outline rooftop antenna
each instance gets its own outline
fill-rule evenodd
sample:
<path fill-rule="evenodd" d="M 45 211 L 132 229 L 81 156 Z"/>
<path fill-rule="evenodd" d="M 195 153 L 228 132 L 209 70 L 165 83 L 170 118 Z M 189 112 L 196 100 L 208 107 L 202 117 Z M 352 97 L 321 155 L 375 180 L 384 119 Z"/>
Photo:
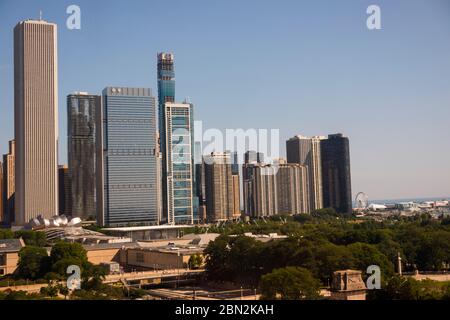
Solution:
<path fill-rule="evenodd" d="M 42 21 L 42 10 L 40 10 L 39 13 L 39 20 Z"/>

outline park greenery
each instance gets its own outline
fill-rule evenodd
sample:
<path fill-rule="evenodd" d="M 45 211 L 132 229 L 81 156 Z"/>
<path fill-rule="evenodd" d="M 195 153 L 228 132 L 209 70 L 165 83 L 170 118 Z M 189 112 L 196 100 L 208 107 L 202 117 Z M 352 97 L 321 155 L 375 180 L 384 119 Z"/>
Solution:
<path fill-rule="evenodd" d="M 127 289 L 123 287 L 116 287 L 104 284 L 102 280 L 106 277 L 106 272 L 104 268 L 98 265 L 94 265 L 88 261 L 86 250 L 78 243 L 71 243 L 60 241 L 55 244 L 51 249 L 50 254 L 48 254 L 47 249 L 42 247 L 29 245 L 22 248 L 19 252 L 19 260 L 18 267 L 15 274 L 1 278 L 0 281 L 0 286 L 11 284 L 19 285 L 34 283 L 47 283 L 48 285 L 41 288 L 40 293 L 27 294 L 26 292 L 14 291 L 0 292 L 0 299 L 11 300 L 56 299 L 65 299 L 70 296 L 70 299 L 91 300 L 126 299 L 133 299 L 142 297 L 146 292 L 133 288 Z M 80 267 L 81 273 L 81 288 L 70 293 L 67 287 L 66 282 L 69 275 L 66 272 L 69 265 L 76 265 Z"/>
<path fill-rule="evenodd" d="M 316 286 L 314 281 L 306 281 L 311 284 L 310 291 L 300 285 L 306 282 L 298 275 L 300 270 L 308 270 L 313 280 L 317 280 L 320 286 L 329 286 L 333 272 L 338 270 L 353 269 L 361 270 L 365 279 L 367 266 L 379 265 L 382 273 L 382 285 L 387 291 L 379 291 L 369 297 L 374 299 L 414 297 L 420 299 L 432 296 L 442 298 L 448 297 L 447 286 L 432 281 L 426 282 L 419 282 L 409 278 L 401 287 L 409 294 L 398 294 L 395 274 L 398 255 L 403 259 L 403 271 L 412 272 L 417 269 L 421 271 L 445 271 L 449 269 L 450 259 L 450 225 L 446 219 L 436 220 L 427 215 L 408 218 L 393 218 L 378 222 L 371 220 L 357 220 L 338 215 L 331 209 L 325 209 L 309 215 L 301 215 L 289 217 L 275 217 L 250 223 L 232 223 L 210 227 L 208 231 L 222 234 L 207 246 L 206 252 L 206 270 L 208 278 L 213 281 L 231 282 L 261 288 L 263 295 L 270 298 L 283 297 L 299 299 L 303 297 L 313 298 Z M 286 239 L 264 242 L 243 235 L 248 232 L 259 234 L 277 233 L 288 236 Z M 296 286 L 300 289 L 294 295 L 287 289 L 292 286 Z M 200 228 L 196 228 L 193 232 L 205 232 Z M 273 288 L 278 288 L 275 295 Z M 286 286 L 283 290 L 283 282 Z"/>
<path fill-rule="evenodd" d="M 5 239 L 17 239 L 22 238 L 26 245 L 34 246 L 43 247 L 47 245 L 46 236 L 44 232 L 28 230 L 24 230 L 12 231 L 9 229 L 0 229 L 0 240 Z"/>

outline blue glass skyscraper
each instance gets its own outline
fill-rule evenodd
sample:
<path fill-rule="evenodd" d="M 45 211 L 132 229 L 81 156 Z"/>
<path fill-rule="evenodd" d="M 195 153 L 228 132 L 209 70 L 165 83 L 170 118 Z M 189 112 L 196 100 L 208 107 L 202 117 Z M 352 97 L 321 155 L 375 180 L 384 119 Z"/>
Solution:
<path fill-rule="evenodd" d="M 150 225 L 158 223 L 157 205 L 157 184 L 156 159 L 156 122 L 155 101 L 150 89 L 142 88 L 109 87 L 103 90 L 103 103 L 97 118 L 97 160 L 97 203 L 99 224 L 107 226 L 140 225 Z"/>
<path fill-rule="evenodd" d="M 162 155 L 162 166 L 161 170 L 162 184 L 161 188 L 162 200 L 162 221 L 171 224 L 192 224 L 194 221 L 194 212 L 198 205 L 198 201 L 194 187 L 195 183 L 193 127 L 193 105 L 186 103 L 181 104 L 175 103 L 175 87 L 174 56 L 170 53 L 158 53 L 158 83 L 160 148 Z"/>

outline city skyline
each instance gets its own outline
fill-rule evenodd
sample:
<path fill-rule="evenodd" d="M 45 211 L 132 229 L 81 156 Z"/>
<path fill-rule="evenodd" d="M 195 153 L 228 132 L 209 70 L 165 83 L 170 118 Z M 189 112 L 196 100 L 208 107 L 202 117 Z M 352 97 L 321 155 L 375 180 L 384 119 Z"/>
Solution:
<path fill-rule="evenodd" d="M 110 64 L 130 56 L 119 49 L 100 64 L 97 59 L 105 58 L 103 50 L 97 58 L 90 56 L 85 67 L 70 49 L 101 40 L 94 35 L 112 25 L 107 20 L 94 31 L 92 17 L 98 18 L 98 7 L 79 0 L 83 15 L 82 29 L 78 31 L 66 30 L 65 25 L 67 2 L 52 7 L 46 2 L 37 2 L 22 9 L 22 2 L 3 4 L 9 11 L 22 10 L 19 17 L 0 9 L 2 46 L 0 53 L 1 79 L 6 85 L 0 88 L 0 153 L 6 153 L 8 141 L 13 138 L 11 119 L 13 112 L 11 66 L 12 27 L 17 21 L 37 15 L 36 6 L 44 10 L 44 19 L 59 25 L 59 111 L 59 164 L 67 163 L 65 97 L 73 91 L 88 91 L 93 94 L 100 94 L 102 88 L 115 83 L 126 86 L 146 86 L 156 92 L 154 55 L 165 50 L 176 53 L 179 100 L 188 95 L 196 105 L 195 120 L 203 120 L 208 127 L 227 128 L 280 128 L 281 155 L 285 156 L 284 141 L 297 134 L 312 136 L 340 132 L 351 138 L 353 192 L 364 191 L 373 199 L 382 198 L 445 197 L 449 192 L 450 171 L 446 165 L 449 161 L 450 152 L 441 148 L 437 157 L 430 153 L 440 146 L 434 140 L 447 141 L 450 134 L 444 118 L 448 119 L 450 95 L 444 89 L 450 80 L 445 77 L 432 77 L 437 69 L 444 75 L 450 68 L 450 59 L 442 59 L 450 50 L 448 44 L 439 43 L 439 39 L 447 37 L 450 29 L 444 14 L 438 11 L 448 5 L 436 0 L 435 5 L 421 11 L 419 2 L 408 2 L 413 16 L 436 17 L 425 28 L 409 23 L 407 28 L 393 18 L 408 23 L 412 15 L 400 16 L 401 5 L 391 5 L 384 1 L 379 1 L 385 22 L 379 34 L 364 29 L 366 3 L 359 5 L 326 5 L 337 9 L 335 19 L 340 19 L 347 9 L 350 23 L 341 25 L 342 31 L 349 31 L 352 36 L 338 38 L 347 42 L 362 41 L 352 47 L 362 51 L 359 56 L 349 48 L 330 56 L 319 49 L 334 49 L 338 42 L 323 43 L 334 33 L 326 29 L 331 25 L 331 21 L 322 21 L 324 26 L 319 26 L 309 19 L 303 21 L 307 30 L 295 29 L 302 24 L 288 15 L 285 23 L 273 24 L 274 30 L 266 36 L 272 39 L 287 24 L 292 23 L 294 27 L 286 34 L 286 38 L 296 31 L 306 38 L 305 50 L 294 54 L 291 49 L 261 53 L 260 31 L 251 28 L 243 29 L 243 36 L 235 29 L 225 33 L 218 23 L 212 25 L 213 30 L 220 30 L 224 43 L 202 52 L 197 48 L 185 49 L 175 40 L 162 40 L 163 36 L 190 33 L 176 28 L 158 29 L 162 34 L 152 41 L 151 31 L 148 37 L 150 44 L 144 45 L 135 39 L 127 39 L 127 44 L 142 49 L 138 54 L 134 52 L 137 63 L 142 63 L 142 70 L 135 67 L 134 63 L 126 62 L 120 73 L 109 72 L 102 76 L 94 75 L 89 80 L 78 69 L 98 64 L 98 71 L 106 71 Z M 283 88 L 279 71 L 274 71 L 283 54 L 287 54 L 298 83 L 293 84 L 286 80 L 290 92 L 272 93 Z M 242 51 L 229 58 L 224 55 L 247 37 L 255 37 L 256 48 L 243 47 Z M 319 10 L 320 5 L 296 5 L 289 3 L 294 9 L 308 9 L 317 17 L 324 12 Z M 146 23 L 123 20 L 119 25 L 125 30 L 131 30 Z M 201 77 L 210 78 L 213 71 L 220 75 L 208 86 L 210 93 L 201 84 Z M 317 61 L 324 64 L 312 63 L 317 69 L 307 67 L 304 62 L 314 54 L 319 54 Z M 268 76 L 273 76 L 273 81 L 258 80 L 264 72 L 254 70 L 266 66 Z M 113 2 L 106 14 L 117 16 L 121 5 Z M 310 36 L 316 32 L 325 36 L 325 40 L 317 40 L 316 47 Z M 248 6 L 244 4 L 242 13 L 237 15 L 237 27 L 244 13 L 249 13 Z M 402 53 L 414 48 L 407 62 L 403 62 Z M 410 36 L 396 45 L 394 39 L 399 34 Z M 221 45 L 233 44 L 226 53 L 218 53 Z M 287 105 L 284 112 L 277 112 L 281 108 L 272 102 L 279 98 L 278 103 Z M 232 2 L 224 12 L 227 17 L 236 4 Z M 344 69 L 350 65 L 350 58 L 357 58 L 350 70 Z M 208 66 L 208 70 L 198 69 L 200 61 Z M 338 75 L 344 75 L 341 83 L 333 83 Z M 433 57 L 433 62 L 426 63 L 423 55 Z M 242 94 L 246 91 L 250 92 L 255 102 Z M 138 6 L 144 9 L 153 6 L 138 2 Z M 257 7 L 267 13 L 271 5 Z M 198 76 L 191 78 L 191 68 L 196 69 Z M 243 62 L 248 68 L 244 71 L 238 69 Z M 231 62 L 237 62 L 236 66 L 227 71 Z M 419 48 L 425 43 L 430 46 L 427 50 Z M 425 39 L 428 33 L 433 34 L 433 39 Z M 288 39 L 282 38 L 277 43 L 282 44 Z M 388 54 L 395 47 L 396 51 L 392 56 Z M 244 76 L 242 80 L 234 82 L 239 76 Z M 317 83 L 323 83 L 321 92 Z M 144 15 L 136 10 L 137 17 Z M 319 30 L 308 29 L 315 25 Z M 105 38 L 110 39 L 111 35 L 105 33 Z M 176 10 L 190 9 L 182 6 Z M 214 59 L 204 59 L 213 54 Z M 343 61 L 341 68 L 335 65 Z M 406 73 L 399 77 L 396 73 Z"/>

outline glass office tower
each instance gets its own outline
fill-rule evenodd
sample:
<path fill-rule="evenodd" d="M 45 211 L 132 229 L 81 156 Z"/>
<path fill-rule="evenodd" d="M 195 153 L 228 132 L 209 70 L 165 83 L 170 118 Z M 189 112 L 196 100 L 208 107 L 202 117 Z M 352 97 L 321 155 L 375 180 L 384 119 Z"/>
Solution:
<path fill-rule="evenodd" d="M 77 92 L 67 96 L 67 109 L 68 121 L 67 125 L 68 135 L 68 159 L 69 175 L 71 182 L 71 190 L 72 216 L 81 218 L 85 220 L 95 217 L 96 213 L 95 201 L 96 203 L 95 194 L 95 126 L 96 110 L 100 107 L 101 101 L 101 97 L 97 95 L 90 95 L 84 92 Z"/>
<path fill-rule="evenodd" d="M 97 118 L 97 173 L 97 208 L 99 224 L 109 226 L 144 225 L 158 224 L 157 203 L 156 141 L 156 118 L 155 101 L 150 89 L 142 88 L 109 87 L 103 90 L 103 103 L 100 114 Z"/>
<path fill-rule="evenodd" d="M 158 56 L 157 68 L 158 86 L 158 99 L 159 131 L 159 140 L 161 155 L 161 160 L 162 164 L 161 169 L 161 193 L 162 209 L 161 222 L 166 223 L 168 222 L 168 211 L 167 182 L 166 147 L 165 102 L 175 102 L 175 84 L 174 61 L 174 55 L 170 53 L 159 53 Z"/>
<path fill-rule="evenodd" d="M 160 149 L 162 154 L 161 178 L 162 182 L 161 192 L 162 196 L 162 223 L 179 224 L 192 224 L 197 216 L 199 202 L 194 188 L 195 184 L 193 116 L 193 105 L 188 103 L 175 103 L 175 88 L 174 55 L 170 53 L 158 53 L 158 80 Z"/>
<path fill-rule="evenodd" d="M 194 220 L 194 180 L 192 136 L 192 112 L 193 106 L 190 104 L 165 103 L 164 107 L 165 113 L 165 126 L 166 130 L 165 134 L 166 138 L 165 160 L 163 171 L 166 178 L 163 182 L 167 191 L 166 195 L 167 207 L 167 222 L 171 224 L 192 224 Z"/>

